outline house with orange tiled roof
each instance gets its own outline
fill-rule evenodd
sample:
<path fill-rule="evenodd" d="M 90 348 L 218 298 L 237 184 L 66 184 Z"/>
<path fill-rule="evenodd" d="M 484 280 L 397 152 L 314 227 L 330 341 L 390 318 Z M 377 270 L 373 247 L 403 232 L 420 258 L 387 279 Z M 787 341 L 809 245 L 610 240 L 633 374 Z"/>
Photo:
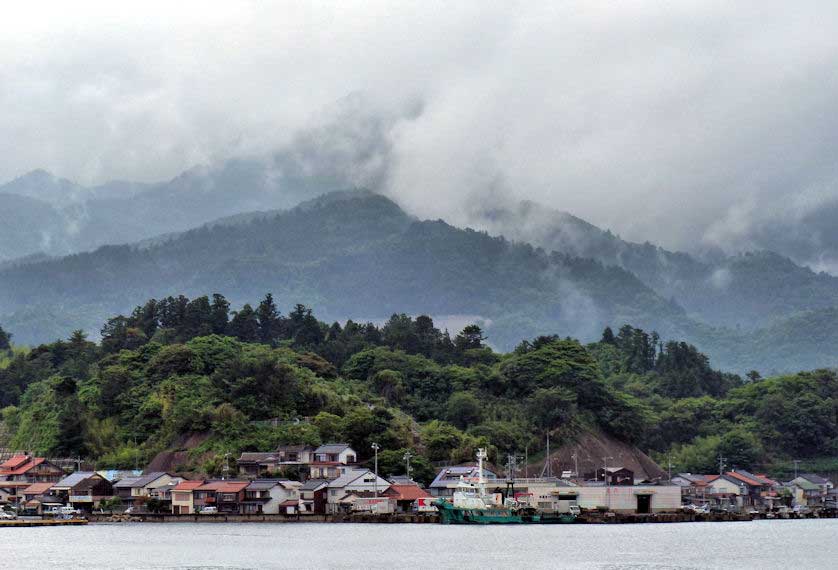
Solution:
<path fill-rule="evenodd" d="M 172 509 L 173 514 L 192 514 L 195 512 L 194 491 L 205 484 L 205 480 L 184 480 L 179 483 L 173 488 L 171 493 Z"/>
<path fill-rule="evenodd" d="M 0 464 L 0 481 L 13 481 L 33 483 L 42 482 L 56 482 L 63 478 L 65 473 L 60 467 L 42 457 L 36 457 L 26 454 L 20 454 L 12 457 Z"/>
<path fill-rule="evenodd" d="M 194 508 L 200 509 L 206 506 L 210 506 L 217 507 L 219 513 L 240 513 L 242 508 L 241 506 L 245 496 L 245 490 L 250 483 L 249 481 L 216 480 L 212 481 L 207 481 L 202 485 L 193 489 L 193 498 Z"/>
<path fill-rule="evenodd" d="M 35 515 L 42 515 L 48 508 L 64 506 L 64 500 L 54 493 L 53 483 L 47 482 L 34 483 L 21 490 L 21 503 L 19 506 L 23 507 L 23 513 Z"/>
<path fill-rule="evenodd" d="M 725 474 L 745 485 L 747 491 L 746 496 L 742 498 L 741 506 L 746 507 L 760 507 L 770 502 L 776 495 L 774 488 L 777 484 L 773 481 L 763 476 L 753 474 L 747 471 L 739 469 L 726 472 Z"/>
<path fill-rule="evenodd" d="M 415 483 L 392 483 L 385 493 L 389 497 L 395 502 L 396 512 L 413 512 L 417 500 L 422 499 L 433 499 L 428 491 Z"/>

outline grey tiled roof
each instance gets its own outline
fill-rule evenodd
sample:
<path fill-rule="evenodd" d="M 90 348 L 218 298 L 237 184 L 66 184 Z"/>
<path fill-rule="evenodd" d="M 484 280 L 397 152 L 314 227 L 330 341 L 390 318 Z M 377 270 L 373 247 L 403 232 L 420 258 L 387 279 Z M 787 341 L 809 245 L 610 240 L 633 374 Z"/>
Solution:
<path fill-rule="evenodd" d="M 345 443 L 334 443 L 332 444 L 326 444 L 322 445 L 315 450 L 315 454 L 338 454 L 351 447 Z"/>
<path fill-rule="evenodd" d="M 71 488 L 85 480 L 97 474 L 91 471 L 77 471 L 65 477 L 56 483 L 53 487 L 62 488 Z"/>
<path fill-rule="evenodd" d="M 313 491 L 319 488 L 324 485 L 328 485 L 329 481 L 324 479 L 309 479 L 304 483 L 300 489 L 302 491 Z"/>
<path fill-rule="evenodd" d="M 277 461 L 278 457 L 276 452 L 243 452 L 238 460 L 240 462 L 273 462 Z"/>

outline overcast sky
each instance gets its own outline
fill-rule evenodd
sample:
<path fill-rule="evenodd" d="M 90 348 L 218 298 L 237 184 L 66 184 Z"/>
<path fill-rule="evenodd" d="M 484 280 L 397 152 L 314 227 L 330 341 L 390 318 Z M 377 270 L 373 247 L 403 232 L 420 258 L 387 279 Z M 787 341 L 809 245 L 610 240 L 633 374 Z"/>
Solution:
<path fill-rule="evenodd" d="M 746 240 L 751 226 L 782 217 L 803 216 L 838 196 L 838 2 L 821 2 L 593 2 L 380 2 L 217 2 L 69 3 L 16 2 L 0 17 L 0 181 L 39 167 L 86 184 L 115 179 L 164 180 L 193 165 L 279 149 L 301 131 L 318 126 L 350 94 L 362 100 L 365 111 L 385 120 L 387 175 L 384 189 L 419 216 L 456 218 L 470 202 L 496 196 L 532 199 L 568 211 L 634 239 L 681 247 Z"/>

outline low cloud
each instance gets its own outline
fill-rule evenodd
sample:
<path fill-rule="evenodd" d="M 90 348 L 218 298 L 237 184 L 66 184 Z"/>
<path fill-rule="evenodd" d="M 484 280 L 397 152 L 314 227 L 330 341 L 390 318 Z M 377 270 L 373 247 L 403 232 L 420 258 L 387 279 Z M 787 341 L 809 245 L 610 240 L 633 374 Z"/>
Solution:
<path fill-rule="evenodd" d="M 123 6 L 105 2 L 44 6 L 20 4 L 5 13 L 0 30 L 0 179 L 9 179 L 38 166 L 87 185 L 117 179 L 163 180 L 197 164 L 212 164 L 232 156 L 268 156 L 282 149 L 301 149 L 292 167 L 326 172 L 336 180 L 383 191 L 420 216 L 474 224 L 474 212 L 488 205 L 528 199 L 574 214 L 628 238 L 688 250 L 717 247 L 733 250 L 771 246 L 775 226 L 816 219 L 822 207 L 838 204 L 838 169 L 832 151 L 838 142 L 838 78 L 838 5 L 832 2 L 579 2 L 396 4 L 388 2 L 317 4 L 302 2 L 209 4 L 193 2 Z M 795 237 L 795 250 L 826 267 L 834 260 L 818 253 L 833 240 L 824 221 L 824 228 Z M 276 176 L 287 176 L 289 164 L 278 163 Z"/>

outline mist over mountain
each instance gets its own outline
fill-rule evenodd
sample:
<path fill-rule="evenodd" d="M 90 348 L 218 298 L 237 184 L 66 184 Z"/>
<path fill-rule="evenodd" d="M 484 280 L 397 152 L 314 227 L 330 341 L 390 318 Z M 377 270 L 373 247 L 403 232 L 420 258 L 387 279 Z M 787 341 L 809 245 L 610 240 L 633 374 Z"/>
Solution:
<path fill-rule="evenodd" d="M 222 291 L 234 304 L 271 290 L 286 309 L 296 302 L 317 305 L 323 319 L 384 318 L 396 310 L 437 315 L 465 314 L 481 316 L 489 325 L 491 343 L 505 347 L 535 333 L 557 332 L 591 339 L 606 325 L 615 322 L 631 322 L 672 331 L 683 310 L 654 293 L 629 272 L 588 260 L 543 251 L 470 230 L 459 229 L 440 221 L 418 221 L 384 197 L 364 192 L 331 194 L 272 217 L 257 217 L 234 224 L 212 224 L 145 247 L 112 246 L 51 261 L 13 267 L 0 271 L 0 309 L 5 327 L 14 331 L 21 343 L 44 339 L 44 334 L 66 333 L 53 311 L 63 306 L 68 317 L 84 315 L 83 324 L 132 307 L 137 298 Z"/>
<path fill-rule="evenodd" d="M 574 256 L 594 259 L 606 265 L 618 266 L 629 271 L 662 297 L 675 300 L 693 319 L 710 325 L 750 329 L 762 327 L 801 312 L 838 306 L 838 278 L 797 264 L 787 257 L 770 251 L 747 252 L 728 256 L 718 252 L 704 256 L 671 251 L 648 242 L 641 244 L 624 240 L 607 230 L 603 230 L 573 215 L 531 202 L 526 201 L 512 207 L 477 210 L 474 217 L 476 226 L 494 234 Z"/>

